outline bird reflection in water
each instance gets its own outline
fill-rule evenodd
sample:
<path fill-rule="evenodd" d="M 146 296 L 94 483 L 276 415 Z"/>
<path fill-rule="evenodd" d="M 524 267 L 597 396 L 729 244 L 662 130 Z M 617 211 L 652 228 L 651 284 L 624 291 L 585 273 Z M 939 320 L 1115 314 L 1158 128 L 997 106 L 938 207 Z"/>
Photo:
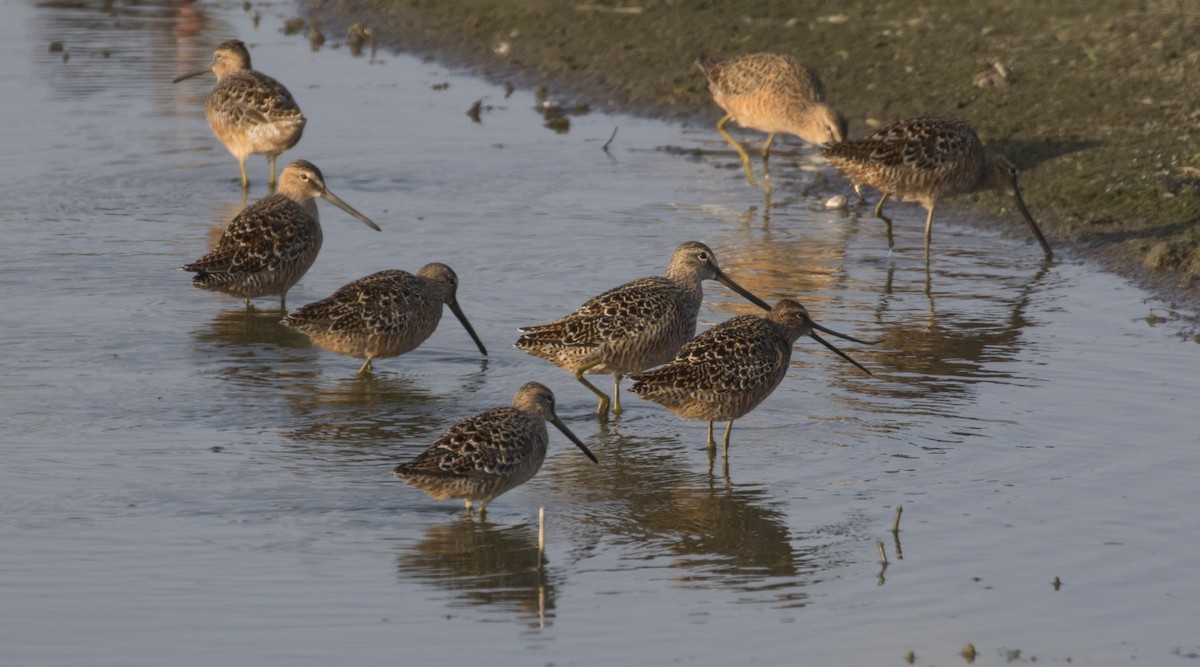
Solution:
<path fill-rule="evenodd" d="M 194 364 L 198 374 L 222 380 L 238 397 L 238 404 L 262 414 L 263 409 L 275 414 L 283 385 L 304 374 L 315 374 L 314 363 L 317 351 L 302 334 L 288 330 L 280 325 L 278 312 L 239 308 L 221 311 L 208 323 L 199 325 L 192 331 Z"/>
<path fill-rule="evenodd" d="M 845 248 L 853 234 L 848 225 L 838 224 L 825 226 L 819 234 L 807 229 L 802 237 L 785 229 L 781 231 L 765 230 L 729 243 L 734 248 L 722 262 L 737 271 L 740 281 L 748 290 L 769 301 L 782 297 L 797 298 L 813 309 L 830 315 L 835 309 L 823 306 L 829 300 L 825 295 L 836 294 L 848 288 L 845 263 Z M 715 301 L 709 306 L 718 313 L 752 314 L 756 311 L 735 301 Z M 754 210 L 752 206 L 746 215 L 752 217 Z"/>
<path fill-rule="evenodd" d="M 1038 325 L 1025 312 L 1039 307 L 1031 305 L 1051 265 L 1044 262 L 1036 272 L 1027 275 L 1020 267 L 984 266 L 985 275 L 962 275 L 962 270 L 930 276 L 927 268 L 901 267 L 900 271 L 926 271 L 925 285 L 896 276 L 897 266 L 890 266 L 874 312 L 882 342 L 874 357 L 879 368 L 888 369 L 876 375 L 893 381 L 860 385 L 856 392 L 901 401 L 901 408 L 891 403 L 875 411 L 919 415 L 957 416 L 963 402 L 973 400 L 979 383 L 1019 384 L 1025 379 L 1008 371 L 1006 365 L 1017 360 L 1031 345 L 1029 331 Z M 906 427 L 906 419 L 892 422 L 892 428 Z M 944 289 L 933 289 L 939 280 L 948 283 Z"/>
<path fill-rule="evenodd" d="M 331 378 L 307 375 L 295 377 L 280 386 L 286 405 L 292 416 L 283 431 L 289 439 L 306 447 L 319 447 L 327 454 L 377 456 L 374 460 L 391 460 L 395 455 L 394 446 L 397 441 L 426 438 L 442 424 L 438 417 L 441 396 L 420 380 L 401 376 L 360 376 Z"/>
<path fill-rule="evenodd" d="M 247 359 L 267 350 L 305 350 L 304 359 L 310 360 L 315 357 L 315 350 L 304 334 L 287 329 L 280 324 L 278 311 L 263 311 L 252 309 L 240 308 L 220 311 L 206 327 L 193 331 L 198 354 L 211 354 L 214 359 L 227 361 L 230 356 Z"/>
<path fill-rule="evenodd" d="M 438 522 L 429 527 L 423 540 L 414 545 L 406 545 L 397 553 L 397 572 L 401 581 L 416 580 L 449 592 L 453 606 L 482 607 L 515 616 L 533 627 L 542 628 L 553 621 L 555 606 L 555 578 L 550 573 L 546 556 L 539 554 L 537 525 L 498 526 L 483 519 L 467 519 L 446 523 Z"/>
<path fill-rule="evenodd" d="M 457 378 L 451 377 L 439 378 L 453 388 L 445 390 L 422 377 L 409 377 L 398 374 L 352 376 L 299 374 L 280 384 L 280 391 L 292 416 L 284 430 L 290 439 L 307 447 L 320 445 L 323 451 L 340 455 L 364 455 L 375 461 L 392 462 L 397 454 L 397 443 L 413 443 L 413 452 L 445 427 L 444 413 L 461 404 L 472 405 L 472 398 L 485 383 L 487 360 L 480 360 L 479 365 L 466 364 Z"/>
<path fill-rule="evenodd" d="M 575 539 L 582 542 L 574 552 L 613 549 L 625 552 L 631 568 L 643 568 L 646 562 L 669 562 L 680 585 L 701 588 L 729 587 L 774 605 L 802 606 L 808 603 L 807 585 L 826 577 L 828 570 L 848 564 L 840 552 L 847 540 L 856 539 L 863 517 L 849 516 L 846 525 L 817 527 L 800 534 L 791 532 L 785 511 L 788 504 L 773 498 L 765 486 L 733 483 L 727 476 L 722 480 L 696 469 L 694 453 L 675 436 L 650 437 L 621 434 L 616 428 L 602 428 L 593 441 L 597 449 L 607 452 L 603 466 L 585 467 L 561 456 L 540 479 L 555 496 L 547 505 L 573 504 L 576 520 L 583 528 Z"/>

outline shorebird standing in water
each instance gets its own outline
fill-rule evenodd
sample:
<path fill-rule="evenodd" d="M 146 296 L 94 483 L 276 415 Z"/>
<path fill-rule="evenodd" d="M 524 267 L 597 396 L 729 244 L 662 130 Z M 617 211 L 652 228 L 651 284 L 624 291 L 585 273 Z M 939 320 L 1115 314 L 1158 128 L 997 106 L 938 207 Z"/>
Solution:
<path fill-rule="evenodd" d="M 630 376 L 635 383 L 630 390 L 642 397 L 661 404 L 682 418 L 708 420 L 708 446 L 714 449 L 713 422 L 719 420 L 728 421 L 723 440 L 723 449 L 727 455 L 732 422 L 751 411 L 770 395 L 782 381 L 788 369 L 793 345 L 800 336 L 809 336 L 868 374 L 867 369 L 818 335 L 818 331 L 860 344 L 875 344 L 839 333 L 815 323 L 802 305 L 792 299 L 782 299 L 766 314 L 735 317 L 701 334 L 683 346 L 672 362 L 659 368 Z"/>
<path fill-rule="evenodd" d="M 610 374 L 614 376 L 613 414 L 621 414 L 619 387 L 622 376 L 666 363 L 695 333 L 699 309 L 703 297 L 702 280 L 715 279 L 767 311 L 770 306 L 740 286 L 722 272 L 712 250 L 702 243 L 692 241 L 680 245 L 675 251 L 664 278 L 658 276 L 642 278 L 610 290 L 589 300 L 572 313 L 549 324 L 520 328 L 524 333 L 515 344 L 518 349 L 547 360 L 574 374 L 577 380 L 599 397 L 597 416 L 606 417 L 610 403 L 608 396 L 585 378 L 584 374 Z"/>
<path fill-rule="evenodd" d="M 273 78 L 251 68 L 250 56 L 244 43 L 238 40 L 222 42 L 215 50 L 212 63 L 207 68 L 175 78 L 175 83 L 210 72 L 216 75 L 217 81 L 206 102 L 205 114 L 212 130 L 219 140 L 239 162 L 242 189 L 250 188 L 244 161 L 251 154 L 266 154 L 270 165 L 269 188 L 275 190 L 275 165 L 277 156 L 296 145 L 302 136 L 306 120 L 288 89 Z"/>
<path fill-rule="evenodd" d="M 469 514 L 475 502 L 480 503 L 479 514 L 484 516 L 487 504 L 500 495 L 528 481 L 540 468 L 546 456 L 548 441 L 547 421 L 551 422 L 595 464 L 598 459 L 556 416 L 554 394 L 546 386 L 530 381 L 519 389 L 510 406 L 494 408 L 467 418 L 450 427 L 424 452 L 411 461 L 397 466 L 392 474 L 438 500 L 463 499 Z"/>
<path fill-rule="evenodd" d="M 227 227 L 215 247 L 201 258 L 180 268 L 195 274 L 192 285 L 207 290 L 221 292 L 244 299 L 248 308 L 251 297 L 279 295 L 281 309 L 285 309 L 287 292 L 311 267 L 321 247 L 323 239 L 315 198 L 319 197 L 331 202 L 376 231 L 381 229 L 374 222 L 345 203 L 327 188 L 320 170 L 310 162 L 299 160 L 286 166 L 280 175 L 279 190 L 242 210 Z"/>
<path fill-rule="evenodd" d="M 935 206 L 940 198 L 986 190 L 1003 191 L 1013 195 L 1019 210 L 1049 260 L 1053 255 L 1051 248 L 1026 206 L 1020 193 L 1017 168 L 1006 158 L 985 148 L 970 125 L 961 119 L 945 117 L 925 117 L 898 121 L 863 138 L 827 146 L 821 151 L 834 167 L 846 174 L 861 198 L 861 186 L 870 185 L 882 193 L 873 214 L 884 221 L 889 250 L 893 247 L 892 219 L 883 214 L 883 205 L 889 197 L 918 202 L 926 209 L 925 248 L 927 260 L 929 255 L 932 219 Z"/>
<path fill-rule="evenodd" d="M 729 120 L 736 120 L 740 126 L 769 133 L 761 152 L 765 191 L 769 196 L 771 189 L 768 162 L 770 148 L 777 133 L 793 134 L 810 143 L 821 145 L 845 139 L 847 128 L 846 120 L 825 101 L 824 87 L 815 70 L 790 56 L 770 53 L 756 53 L 719 60 L 702 57 L 696 63 L 706 77 L 714 100 L 727 114 L 717 123 L 717 130 L 737 152 L 750 185 L 757 186 L 749 157 L 743 147 L 724 129 Z"/>
<path fill-rule="evenodd" d="M 448 306 L 469 334 L 483 356 L 487 355 L 486 349 L 459 306 L 457 299 L 458 277 L 448 265 L 432 262 L 421 268 L 416 275 L 398 270 L 381 271 L 344 285 L 327 298 L 303 306 L 285 317 L 281 323 L 303 332 L 319 347 L 336 353 L 366 360 L 357 372 L 361 374 L 371 370 L 373 359 L 399 356 L 415 349 L 434 332 L 442 316 L 443 305 Z"/>

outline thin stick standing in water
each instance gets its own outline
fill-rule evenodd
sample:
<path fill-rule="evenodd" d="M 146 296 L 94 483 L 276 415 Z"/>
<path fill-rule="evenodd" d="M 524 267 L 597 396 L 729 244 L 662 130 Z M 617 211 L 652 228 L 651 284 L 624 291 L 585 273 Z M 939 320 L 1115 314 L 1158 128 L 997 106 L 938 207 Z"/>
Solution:
<path fill-rule="evenodd" d="M 892 528 L 892 531 L 894 534 L 899 532 L 899 526 L 903 509 L 903 505 L 898 505 L 896 509 L 895 516 Z"/>
<path fill-rule="evenodd" d="M 619 126 L 613 128 L 614 129 L 607 142 L 602 146 L 602 150 L 607 153 L 609 152 L 609 147 L 615 138 L 616 135 L 619 128 Z"/>
<path fill-rule="evenodd" d="M 888 565 L 888 560 L 883 542 L 878 539 L 876 545 L 880 555 L 881 561 L 884 566 Z"/>
<path fill-rule="evenodd" d="M 542 570 L 543 565 L 544 543 L 544 507 L 539 507 L 538 549 L 537 560 L 537 570 Z"/>

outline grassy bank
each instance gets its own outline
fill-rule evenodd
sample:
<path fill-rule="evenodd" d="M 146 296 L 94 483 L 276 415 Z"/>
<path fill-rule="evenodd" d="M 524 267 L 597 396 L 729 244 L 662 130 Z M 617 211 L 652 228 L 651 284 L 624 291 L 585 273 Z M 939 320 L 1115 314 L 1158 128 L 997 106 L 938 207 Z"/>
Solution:
<path fill-rule="evenodd" d="M 1026 199 L 1055 244 L 1068 245 L 1155 289 L 1196 304 L 1200 288 L 1200 118 L 1200 2 L 1178 0 L 1067 0 L 1028 2 L 1015 0 L 841 1 L 718 1 L 626 0 L 621 4 L 542 0 L 329 0 L 317 11 L 331 24 L 361 23 L 375 30 L 383 47 L 436 54 L 451 61 L 479 65 L 492 74 L 564 88 L 589 96 L 596 107 L 675 117 L 718 118 L 718 113 L 693 62 L 697 55 L 774 51 L 794 54 L 821 71 L 830 101 L 849 118 L 851 137 L 866 133 L 875 124 L 913 115 L 954 114 L 970 120 L 983 139 L 1021 167 Z M 994 68 L 1000 62 L 1010 75 L 988 87 L 975 86 L 973 78 Z"/>

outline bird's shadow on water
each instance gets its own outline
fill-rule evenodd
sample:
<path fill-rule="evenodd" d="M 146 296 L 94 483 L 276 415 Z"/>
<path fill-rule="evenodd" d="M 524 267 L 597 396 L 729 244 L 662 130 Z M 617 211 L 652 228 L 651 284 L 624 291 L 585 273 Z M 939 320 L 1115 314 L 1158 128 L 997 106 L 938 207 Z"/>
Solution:
<path fill-rule="evenodd" d="M 450 606 L 478 607 L 514 615 L 532 628 L 545 627 L 553 622 L 557 590 L 563 576 L 555 573 L 545 555 L 538 551 L 538 526 L 526 524 L 507 526 L 494 524 L 482 518 L 463 516 L 459 519 L 434 523 L 426 529 L 424 537 L 414 544 L 406 543 L 396 551 L 396 571 L 400 582 L 415 581 L 428 584 L 451 595 Z"/>

